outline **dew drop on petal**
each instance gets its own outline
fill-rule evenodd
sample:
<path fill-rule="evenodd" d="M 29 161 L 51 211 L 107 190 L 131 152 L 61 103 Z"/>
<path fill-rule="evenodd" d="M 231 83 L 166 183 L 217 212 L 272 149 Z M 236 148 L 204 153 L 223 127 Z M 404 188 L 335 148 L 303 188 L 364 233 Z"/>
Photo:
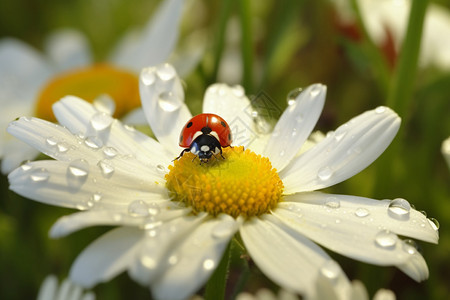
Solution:
<path fill-rule="evenodd" d="M 296 102 L 297 97 L 302 93 L 303 89 L 304 88 L 299 87 L 294 89 L 289 92 L 286 99 L 289 106 L 294 105 Z"/>
<path fill-rule="evenodd" d="M 400 198 L 395 198 L 397 199 L 392 200 L 389 205 L 388 208 L 388 214 L 389 216 L 399 220 L 407 220 L 409 217 L 411 207 L 408 201 L 404 199 Z"/>
<path fill-rule="evenodd" d="M 167 173 L 167 169 L 165 168 L 166 167 L 160 164 L 159 163 L 156 167 L 156 169 L 158 173 L 163 175 Z"/>
<path fill-rule="evenodd" d="M 207 271 L 213 270 L 215 266 L 215 264 L 214 260 L 210 259 L 205 259 L 203 262 L 203 269 Z"/>
<path fill-rule="evenodd" d="M 90 123 L 93 128 L 98 131 L 102 131 L 110 127 L 113 121 L 113 120 L 112 116 L 104 112 L 98 112 L 91 117 Z"/>
<path fill-rule="evenodd" d="M 156 268 L 158 264 L 155 260 L 154 258 L 149 255 L 143 255 L 140 257 L 140 261 L 143 267 L 144 267 L 147 269 L 152 270 Z"/>
<path fill-rule="evenodd" d="M 111 159 L 117 156 L 118 155 L 118 151 L 115 148 L 111 147 L 105 147 L 103 150 L 103 152 L 106 158 Z"/>
<path fill-rule="evenodd" d="M 236 97 L 240 98 L 244 96 L 245 94 L 245 92 L 242 86 L 238 85 L 236 85 L 232 87 L 232 92 Z"/>
<path fill-rule="evenodd" d="M 26 161 L 19 167 L 24 171 L 30 171 L 28 170 L 32 169 L 32 163 L 31 165 L 30 161 Z"/>
<path fill-rule="evenodd" d="M 427 212 L 423 210 L 420 210 L 419 212 L 426 217 L 427 217 Z"/>
<path fill-rule="evenodd" d="M 176 95 L 174 93 L 165 91 L 160 94 L 158 103 L 161 109 L 167 112 L 172 112 L 177 110 L 181 108 L 182 104 L 183 104 L 180 98 Z"/>
<path fill-rule="evenodd" d="M 99 202 L 102 198 L 102 194 L 99 192 L 94 193 L 91 197 L 91 200 L 94 202 Z"/>
<path fill-rule="evenodd" d="M 321 168 L 320 168 L 317 174 L 318 178 L 323 181 L 330 179 L 333 174 L 333 172 L 330 167 L 326 166 Z"/>
<path fill-rule="evenodd" d="M 313 97 L 317 97 L 315 96 L 319 95 L 322 90 L 321 85 L 318 84 L 316 85 L 311 89 L 310 94 Z"/>
<path fill-rule="evenodd" d="M 62 142 L 57 144 L 57 148 L 60 153 L 64 153 L 68 151 L 70 146 L 69 144 L 65 142 Z"/>
<path fill-rule="evenodd" d="M 403 245 L 402 247 L 404 251 L 410 254 L 414 254 L 418 252 L 418 245 L 414 240 L 410 239 L 406 239 L 404 240 L 403 241 Z"/>
<path fill-rule="evenodd" d="M 375 111 L 377 114 L 380 114 L 385 112 L 386 111 L 386 107 L 382 106 L 380 106 L 376 108 Z"/>
<path fill-rule="evenodd" d="M 84 141 L 85 145 L 92 149 L 96 150 L 102 147 L 103 146 L 103 142 L 102 141 L 99 137 L 95 136 L 88 136 Z"/>
<path fill-rule="evenodd" d="M 364 208 L 357 208 L 355 211 L 355 215 L 362 218 L 368 216 L 370 214 L 369 210 L 368 210 Z"/>
<path fill-rule="evenodd" d="M 329 280 L 333 281 L 332 282 L 337 280 L 340 276 L 341 275 L 341 271 L 339 266 L 336 262 L 332 260 L 329 260 L 324 263 L 324 264 L 320 269 L 320 273 L 321 275 Z"/>
<path fill-rule="evenodd" d="M 71 175 L 78 178 L 82 178 L 87 177 L 87 176 L 89 172 L 89 165 L 87 161 L 83 159 L 78 159 L 73 161 L 69 164 L 68 171 Z"/>
<path fill-rule="evenodd" d="M 149 208 L 147 204 L 144 201 L 140 200 L 135 200 L 129 204 L 128 209 L 129 214 L 134 217 L 145 217 L 149 215 Z"/>
<path fill-rule="evenodd" d="M 97 165 L 100 169 L 104 177 L 109 178 L 112 176 L 115 170 L 115 169 L 111 162 L 105 159 L 104 160 L 100 160 Z"/>
<path fill-rule="evenodd" d="M 52 146 L 52 147 L 56 145 L 57 143 L 57 139 L 55 137 L 51 136 L 51 137 L 46 138 L 46 141 L 47 145 Z"/>
<path fill-rule="evenodd" d="M 433 218 L 429 218 L 427 219 L 432 228 L 437 231 L 438 229 L 439 231 L 440 226 L 439 221 L 438 223 L 437 219 Z"/>
<path fill-rule="evenodd" d="M 340 201 L 335 197 L 328 197 L 325 202 L 325 205 L 326 207 L 336 209 L 340 207 Z"/>
<path fill-rule="evenodd" d="M 155 83 L 156 78 L 153 67 L 148 67 L 150 68 L 144 68 L 141 73 L 140 76 L 141 82 L 147 86 L 149 86 Z"/>
<path fill-rule="evenodd" d="M 44 182 L 48 180 L 50 176 L 49 172 L 44 168 L 38 168 L 31 171 L 30 172 L 30 177 L 33 182 Z"/>
<path fill-rule="evenodd" d="M 169 64 L 165 63 L 156 67 L 156 73 L 159 78 L 164 81 L 168 81 L 172 79 L 176 76 L 176 72 L 175 69 Z"/>
<path fill-rule="evenodd" d="M 388 249 L 391 250 L 395 248 L 398 239 L 397 235 L 387 230 L 381 230 L 375 237 L 375 244 L 380 247 L 384 249 Z"/>
<path fill-rule="evenodd" d="M 149 215 L 154 216 L 158 215 L 161 211 L 161 210 L 158 204 L 156 203 L 151 203 L 148 207 L 148 211 Z"/>
<path fill-rule="evenodd" d="M 341 126 L 334 132 L 334 136 L 335 140 L 339 142 L 347 133 L 347 129 L 348 125 L 347 126 L 346 124 Z"/>

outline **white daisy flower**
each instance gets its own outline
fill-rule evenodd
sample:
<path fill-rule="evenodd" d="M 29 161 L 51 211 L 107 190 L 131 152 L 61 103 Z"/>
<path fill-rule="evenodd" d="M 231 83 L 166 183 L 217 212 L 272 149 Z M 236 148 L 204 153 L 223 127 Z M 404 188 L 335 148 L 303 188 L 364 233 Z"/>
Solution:
<path fill-rule="evenodd" d="M 411 0 L 357 0 L 361 12 L 361 16 L 368 33 L 373 41 L 380 46 L 387 46 L 394 47 L 392 50 L 398 53 L 406 32 L 409 13 L 411 5 Z M 424 25 L 419 63 L 424 67 L 430 65 L 446 70 L 450 69 L 450 51 L 448 51 L 450 44 L 450 12 L 447 8 L 434 3 L 430 3 L 427 10 Z M 350 0 L 330 0 L 336 5 L 339 16 L 341 20 L 344 24 L 355 24 L 355 19 Z"/>
<path fill-rule="evenodd" d="M 76 30 L 60 30 L 49 36 L 45 45 L 46 53 L 43 55 L 30 46 L 19 40 L 8 38 L 0 39 L 0 104 L 2 108 L 0 112 L 0 127 L 5 129 L 9 122 L 20 116 L 31 115 L 52 121 L 56 120 L 51 111 L 51 104 L 68 94 L 80 96 L 91 101 L 106 93 L 115 101 L 115 105 L 108 104 L 106 109 L 117 117 L 122 117 L 140 105 L 138 85 L 138 75 L 142 67 L 149 65 L 156 65 L 167 60 L 175 46 L 178 36 L 178 28 L 183 6 L 183 0 L 166 0 L 140 34 L 130 33 L 118 44 L 105 63 L 94 65 L 86 37 Z M 8 135 L 4 129 L 0 133 L 0 147 L 1 171 L 6 174 L 19 166 L 21 162 L 35 158 L 38 152 Z"/>
<path fill-rule="evenodd" d="M 234 135 L 233 147 L 223 148 L 223 157 L 201 164 L 194 154 L 187 153 L 172 163 L 182 150 L 178 145 L 180 132 L 191 115 L 184 101 L 184 94 L 179 77 L 170 65 L 157 66 L 141 71 L 140 87 L 143 108 L 158 142 L 110 117 L 105 117 L 94 106 L 70 95 L 52 106 L 60 126 L 35 118 L 22 118 L 9 124 L 8 132 L 56 160 L 30 162 L 16 169 L 9 175 L 10 189 L 21 195 L 44 203 L 84 210 L 57 220 L 50 233 L 51 237 L 60 237 L 89 226 L 102 225 L 118 226 L 95 241 L 82 252 L 72 266 L 69 278 L 87 288 L 105 281 L 126 270 L 136 281 L 149 286 L 155 299 L 185 299 L 203 286 L 217 266 L 231 238 L 239 232 L 249 254 L 265 275 L 283 288 L 313 298 L 316 293 L 315 283 L 321 275 L 338 287 L 347 279 L 339 266 L 318 244 L 340 254 L 372 264 L 397 267 L 417 281 L 428 278 L 428 268 L 422 255 L 398 235 L 438 243 L 438 226 L 403 199 L 380 201 L 361 197 L 315 192 L 341 182 L 363 170 L 383 152 L 393 139 L 400 125 L 400 118 L 388 107 L 379 107 L 353 118 L 305 152 L 298 154 L 317 122 L 325 101 L 326 87 L 320 84 L 313 85 L 304 90 L 283 113 L 271 134 L 260 134 L 252 116 L 250 103 L 242 88 L 216 84 L 207 89 L 204 99 L 203 112 L 219 114 L 227 121 Z"/>
<path fill-rule="evenodd" d="M 67 279 L 63 280 L 59 286 L 58 279 L 53 275 L 48 275 L 44 280 L 41 285 L 40 289 L 38 293 L 37 300 L 59 300 L 63 299 L 78 300 L 95 300 L 96 298 L 94 292 L 84 292 L 82 287 L 79 286 Z"/>

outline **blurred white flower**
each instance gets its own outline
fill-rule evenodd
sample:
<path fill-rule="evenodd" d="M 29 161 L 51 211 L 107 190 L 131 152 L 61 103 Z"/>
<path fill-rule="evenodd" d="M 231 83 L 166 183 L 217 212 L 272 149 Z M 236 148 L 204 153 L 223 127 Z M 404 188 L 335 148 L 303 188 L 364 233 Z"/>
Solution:
<path fill-rule="evenodd" d="M 99 97 L 104 102 L 103 94 L 107 94 L 115 101 L 115 105 L 108 105 L 109 113 L 115 112 L 115 117 L 125 117 L 129 113 L 128 122 L 139 122 L 139 113 L 132 110 L 140 106 L 138 86 L 138 74 L 143 66 L 155 65 L 165 62 L 173 51 L 178 39 L 179 26 L 184 0 L 165 0 L 141 32 L 132 31 L 119 42 L 108 58 L 106 63 L 94 64 L 87 39 L 82 33 L 69 29 L 62 29 L 55 32 L 48 37 L 45 44 L 45 53 L 41 53 L 23 42 L 13 38 L 4 38 L 0 40 L 0 113 L 0 128 L 5 128 L 9 122 L 21 116 L 36 116 L 49 120 L 55 120 L 51 111 L 51 104 L 69 94 L 79 95 L 91 101 Z M 2 173 L 8 173 L 26 160 L 35 158 L 38 152 L 7 134 L 5 130 L 0 130 L 0 156 Z M 198 54 L 184 62 L 189 65 L 185 70 L 193 66 L 192 60 L 198 61 Z"/>
<path fill-rule="evenodd" d="M 361 197 L 321 193 L 317 191 L 348 179 L 370 165 L 388 146 L 398 131 L 401 119 L 388 107 L 379 107 L 358 116 L 328 134 L 305 152 L 299 151 L 311 133 L 322 111 L 327 89 L 322 83 L 312 85 L 299 94 L 283 113 L 272 133 L 260 132 L 251 105 L 241 86 L 211 85 L 204 95 L 203 112 L 220 114 L 228 122 L 234 137 L 233 147 L 223 148 L 224 158 L 200 164 L 193 153 L 187 153 L 171 164 L 181 150 L 178 144 L 180 132 L 192 115 L 185 104 L 181 82 L 172 66 L 166 64 L 145 69 L 141 73 L 140 86 L 143 109 L 157 141 L 100 112 L 92 105 L 71 95 L 53 105 L 55 115 L 62 126 L 34 118 L 22 118 L 9 124 L 8 132 L 54 159 L 24 164 L 9 175 L 10 189 L 23 196 L 45 203 L 84 210 L 58 220 L 49 233 L 53 237 L 60 237 L 89 226 L 102 225 L 118 226 L 95 241 L 80 254 L 71 269 L 71 279 L 87 288 L 108 280 L 124 271 L 141 284 L 149 286 L 155 299 L 184 299 L 196 292 L 209 278 L 217 266 L 231 238 L 238 232 L 250 256 L 266 276 L 285 289 L 313 299 L 317 295 L 316 282 L 326 282 L 341 300 L 348 298 L 348 279 L 339 266 L 318 244 L 340 254 L 376 265 L 395 266 L 417 281 L 426 279 L 429 273 L 424 257 L 410 244 L 397 235 L 438 243 L 438 224 L 416 210 L 404 199 L 378 201 Z"/>
<path fill-rule="evenodd" d="M 82 287 L 75 284 L 68 279 L 63 280 L 59 286 L 58 279 L 53 275 L 48 275 L 42 283 L 36 300 L 95 300 L 96 298 L 94 292 L 84 292 Z"/>
<path fill-rule="evenodd" d="M 446 161 L 449 168 L 450 170 L 450 137 L 443 141 L 441 148 L 441 151 Z"/>

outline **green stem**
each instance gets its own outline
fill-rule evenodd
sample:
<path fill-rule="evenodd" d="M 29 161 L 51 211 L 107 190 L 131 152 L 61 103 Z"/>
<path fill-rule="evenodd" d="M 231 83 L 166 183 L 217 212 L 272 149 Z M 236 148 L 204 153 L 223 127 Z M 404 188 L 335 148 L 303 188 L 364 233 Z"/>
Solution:
<path fill-rule="evenodd" d="M 252 60 L 252 40 L 251 11 L 251 5 L 249 0 L 242 0 L 238 1 L 239 5 L 240 20 L 241 26 L 241 47 L 243 63 L 243 79 L 242 83 L 247 93 L 253 93 L 253 80 L 252 71 L 253 67 Z"/>
<path fill-rule="evenodd" d="M 223 300 L 225 297 L 226 283 L 227 283 L 231 254 L 231 243 L 229 243 L 219 264 L 217 268 L 212 275 L 209 280 L 205 288 L 204 297 L 205 300 Z"/>

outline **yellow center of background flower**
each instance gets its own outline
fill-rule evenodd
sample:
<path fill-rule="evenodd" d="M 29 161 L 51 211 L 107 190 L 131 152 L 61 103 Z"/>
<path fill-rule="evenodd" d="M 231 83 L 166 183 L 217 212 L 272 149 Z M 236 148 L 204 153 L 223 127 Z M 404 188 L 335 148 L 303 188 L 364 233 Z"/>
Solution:
<path fill-rule="evenodd" d="M 50 121 L 56 121 L 52 111 L 52 104 L 59 100 L 63 97 L 69 95 L 77 96 L 87 101 L 91 102 L 98 97 L 105 94 L 109 95 L 115 102 L 116 107 L 114 117 L 119 118 L 134 109 L 140 106 L 139 87 L 138 77 L 134 74 L 125 70 L 122 70 L 106 64 L 98 64 L 61 74 L 49 81 L 40 94 L 36 106 L 36 116 Z"/>
<path fill-rule="evenodd" d="M 268 212 L 280 201 L 284 186 L 278 175 L 277 171 L 272 166 L 268 158 L 256 154 L 248 149 L 244 151 L 243 147 L 223 148 L 223 155 L 226 159 L 212 157 L 207 163 L 202 163 L 191 153 L 186 153 L 179 159 L 175 161 L 173 166 L 169 166 L 169 173 L 165 176 L 166 186 L 171 194 L 173 201 L 180 201 L 193 208 L 194 213 L 204 211 L 214 215 L 225 213 L 234 217 L 242 216 L 246 217 L 257 216 Z"/>

